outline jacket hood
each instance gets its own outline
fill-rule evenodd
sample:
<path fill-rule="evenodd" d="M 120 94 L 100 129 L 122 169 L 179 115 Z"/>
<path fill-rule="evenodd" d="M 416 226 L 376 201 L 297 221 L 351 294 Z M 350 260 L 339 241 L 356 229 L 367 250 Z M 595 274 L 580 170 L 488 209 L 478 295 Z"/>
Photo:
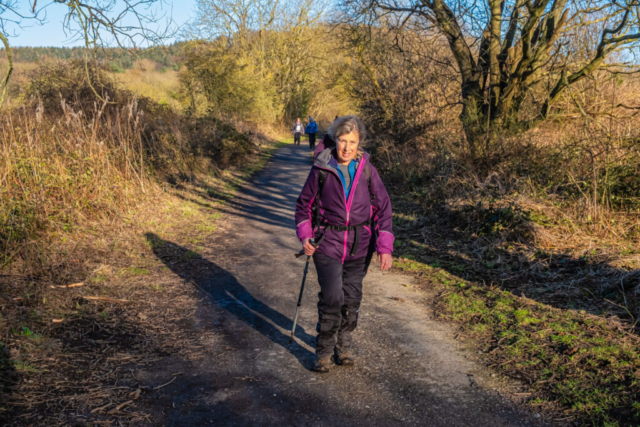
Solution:
<path fill-rule="evenodd" d="M 325 168 L 325 169 L 330 167 L 337 168 L 337 161 L 332 153 L 333 148 L 326 148 L 315 157 L 314 165 L 321 168 Z M 369 161 L 369 154 L 364 151 L 362 156 L 365 160 Z"/>

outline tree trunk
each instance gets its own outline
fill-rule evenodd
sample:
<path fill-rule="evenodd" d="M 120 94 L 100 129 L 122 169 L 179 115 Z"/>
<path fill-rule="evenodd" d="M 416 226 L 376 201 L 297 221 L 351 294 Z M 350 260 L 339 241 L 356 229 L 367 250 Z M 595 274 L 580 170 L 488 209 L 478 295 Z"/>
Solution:
<path fill-rule="evenodd" d="M 479 151 L 481 144 L 486 132 L 485 114 L 483 114 L 484 100 L 483 94 L 480 88 L 479 82 L 475 82 L 477 83 L 472 90 L 463 88 L 463 109 L 460 115 L 461 120 L 470 152 L 471 158 L 474 163 L 479 159 Z"/>
<path fill-rule="evenodd" d="M 501 95 L 501 74 L 499 58 L 501 47 L 501 34 L 502 0 L 490 0 L 490 14 L 491 12 L 490 25 L 489 56 L 489 79 L 490 83 L 489 90 L 489 116 L 492 120 L 497 114 L 499 104 Z"/>

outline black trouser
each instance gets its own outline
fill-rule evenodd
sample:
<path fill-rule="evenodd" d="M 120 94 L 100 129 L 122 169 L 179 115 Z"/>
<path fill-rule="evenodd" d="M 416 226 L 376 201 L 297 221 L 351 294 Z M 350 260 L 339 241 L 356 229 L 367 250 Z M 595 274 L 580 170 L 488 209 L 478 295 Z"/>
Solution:
<path fill-rule="evenodd" d="M 315 133 L 310 133 L 308 134 L 309 138 L 309 144 L 311 149 L 313 149 L 315 147 L 316 135 Z"/>
<path fill-rule="evenodd" d="M 319 358 L 324 358 L 333 354 L 334 348 L 340 352 L 344 352 L 348 350 L 351 344 L 351 333 L 356 329 L 362 294 L 362 282 L 368 270 L 371 256 L 348 261 L 343 264 L 338 260 L 316 252 L 313 256 L 320 286 L 318 307 L 319 317 L 317 328 L 318 335 L 316 353 Z"/>
<path fill-rule="evenodd" d="M 299 145 L 300 145 L 301 133 L 299 132 L 295 132 L 294 135 L 294 144 Z"/>

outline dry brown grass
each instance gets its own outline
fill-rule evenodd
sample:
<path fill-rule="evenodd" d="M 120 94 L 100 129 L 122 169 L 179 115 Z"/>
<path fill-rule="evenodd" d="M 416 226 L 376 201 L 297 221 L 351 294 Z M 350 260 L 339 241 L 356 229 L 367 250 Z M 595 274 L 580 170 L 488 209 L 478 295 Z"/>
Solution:
<path fill-rule="evenodd" d="M 199 268 L 199 255 L 208 252 L 205 243 L 224 221 L 225 200 L 233 195 L 233 183 L 243 178 L 243 170 L 234 172 L 220 170 L 216 176 L 195 172 L 192 180 L 163 188 L 151 179 L 143 194 L 140 188 L 129 195 L 138 198 L 112 220 L 88 219 L 65 234 L 66 242 L 57 241 L 50 245 L 66 257 L 66 262 L 58 265 L 56 281 L 16 274 L 0 277 L 0 369 L 4 380 L 0 390 L 0 414 L 13 425 L 31 425 L 36 417 L 39 425 L 66 425 L 74 422 L 78 415 L 95 420 L 133 423 L 151 419 L 134 404 L 127 408 L 127 413 L 113 411 L 114 407 L 130 400 L 140 385 L 131 375 L 132 363 L 138 362 L 146 370 L 170 357 L 187 361 L 202 358 L 201 343 L 210 349 L 217 343 L 212 332 L 188 328 L 194 312 L 202 302 L 198 290 L 167 270 L 166 264 L 157 255 L 157 250 L 166 250 L 177 266 L 192 273 Z M 253 165 L 259 160 L 257 156 L 246 161 L 246 166 Z M 73 360 L 74 353 L 83 352 L 82 361 Z M 171 245 L 179 245 L 182 252 L 176 254 Z M 40 239 L 51 241 L 51 235 L 44 234 Z M 40 397 L 47 394 L 55 396 L 45 401 Z M 62 287 L 73 283 L 82 285 L 70 288 Z"/>
<path fill-rule="evenodd" d="M 1 266 L 27 274 L 61 276 L 58 265 L 66 260 L 68 253 L 56 249 L 74 237 L 74 232 L 90 224 L 116 224 L 141 203 L 153 197 L 166 182 L 175 184 L 193 179 L 194 173 L 224 168 L 243 161 L 255 145 L 243 134 L 238 132 L 231 126 L 211 118 L 187 119 L 165 106 L 123 90 L 96 69 L 86 75 L 82 64 L 57 63 L 39 69 L 27 91 L 29 95 L 26 106 L 12 110 L 0 119 L 0 151 L 2 158 L 0 165 L 0 239 Z M 94 89 L 102 95 L 97 99 Z"/>
<path fill-rule="evenodd" d="M 127 69 L 122 73 L 105 71 L 111 78 L 117 82 L 118 86 L 142 98 L 149 98 L 162 105 L 167 105 L 177 111 L 181 111 L 188 103 L 180 84 L 177 71 L 170 68 L 164 69 L 154 62 L 147 59 L 137 61 L 134 69 Z M 30 62 L 14 62 L 14 70 L 9 85 L 9 95 L 5 107 L 14 108 L 23 105 L 24 101 L 23 96 L 34 76 L 34 72 L 43 66 L 52 66 L 60 62 L 67 63 L 67 61 L 57 61 L 53 59 L 46 59 L 40 63 Z M 7 69 L 7 59 L 0 58 L 0 69 Z"/>
<path fill-rule="evenodd" d="M 0 170 L 1 183 L 0 240 L 3 267 L 18 266 L 24 271 L 41 271 L 45 265 L 57 264 L 47 246 L 53 242 L 41 238 L 43 232 L 62 241 L 77 227 L 90 221 L 112 221 L 137 204 L 144 193 L 153 191 L 151 177 L 155 161 L 151 156 L 170 157 L 175 154 L 180 155 L 179 147 L 171 145 L 168 136 L 177 134 L 170 128 L 177 127 L 177 123 L 167 123 L 164 130 L 156 130 L 152 144 L 144 130 L 149 124 L 142 111 L 138 111 L 135 99 L 131 101 L 119 115 L 104 114 L 104 104 L 91 113 L 96 118 L 92 124 L 83 110 L 76 111 L 62 103 L 63 116 L 50 118 L 42 111 L 17 110 L 3 117 L 0 123 L 0 150 L 3 160 Z"/>
<path fill-rule="evenodd" d="M 20 97 L 30 82 L 30 74 L 40 65 L 32 62 L 19 62 L 14 64 L 14 69 L 8 85 L 8 95 L 3 108 L 12 108 L 21 105 Z M 0 70 L 7 70 L 8 62 L 6 58 L 0 58 Z"/>
<path fill-rule="evenodd" d="M 164 71 L 156 69 L 155 64 L 148 60 L 144 60 L 146 64 L 127 70 L 123 73 L 115 74 L 114 77 L 124 88 L 139 96 L 150 98 L 162 105 L 167 105 L 177 111 L 180 111 L 187 106 L 187 99 L 181 86 L 178 76 L 178 72 L 172 69 L 168 69 Z"/>
<path fill-rule="evenodd" d="M 42 425 L 75 423 L 78 412 L 97 420 L 117 420 L 141 421 L 146 415 L 130 411 L 126 414 L 99 409 L 111 401 L 122 405 L 138 387 L 124 392 L 120 386 L 130 377 L 129 368 L 132 361 L 156 363 L 171 353 L 198 357 L 198 352 L 184 349 L 202 339 L 200 332 L 191 335 L 177 320 L 189 318 L 198 302 L 197 293 L 182 281 L 167 275 L 165 265 L 154 256 L 155 242 L 145 236 L 153 235 L 180 245 L 185 250 L 180 262 L 190 269 L 190 261 L 206 250 L 204 242 L 218 228 L 227 198 L 234 196 L 235 184 L 264 162 L 265 151 L 274 145 L 270 140 L 254 133 L 250 138 L 229 124 L 209 117 L 187 118 L 169 108 L 121 89 L 104 75 L 92 83 L 104 97 L 97 99 L 87 82 L 94 78 L 68 69 L 63 79 L 50 80 L 62 75 L 54 63 L 37 72 L 24 106 L 8 111 L 0 120 L 0 253 L 3 257 L 0 278 L 0 381 L 0 414 L 13 425 L 30 424 L 38 416 Z M 67 354 L 88 350 L 82 363 L 68 363 Z M 115 341 L 119 344 L 103 347 L 101 341 Z M 40 397 L 46 394 L 58 396 L 44 401 Z M 63 286 L 77 283 L 82 285 L 71 289 Z M 88 391 L 78 395 L 79 384 Z"/>
<path fill-rule="evenodd" d="M 489 173 L 481 174 L 466 166 L 447 146 L 447 142 L 455 138 L 450 135 L 436 135 L 444 149 L 439 152 L 431 146 L 408 146 L 391 150 L 378 150 L 377 162 L 388 166 L 388 176 L 410 191 L 414 204 L 410 212 L 428 216 L 436 213 L 444 221 L 454 234 L 451 238 L 463 247 L 468 245 L 480 270 L 487 263 L 493 266 L 483 275 L 503 279 L 514 276 L 523 291 L 534 283 L 546 283 L 567 305 L 590 300 L 591 309 L 603 314 L 614 313 L 622 317 L 640 318 L 640 288 L 636 284 L 640 251 L 640 211 L 633 177 L 639 160 L 633 146 L 634 136 L 598 137 L 591 132 L 591 138 L 579 139 L 566 128 L 564 134 L 556 131 L 552 144 L 543 130 L 506 141 L 503 161 L 497 162 Z M 553 262 L 553 258 L 579 260 L 585 267 L 578 272 L 555 275 L 563 266 Z M 591 157 L 594 152 L 602 153 L 599 157 Z M 576 134 L 583 133 L 584 129 L 576 129 Z M 385 157 L 393 159 L 391 165 Z"/>

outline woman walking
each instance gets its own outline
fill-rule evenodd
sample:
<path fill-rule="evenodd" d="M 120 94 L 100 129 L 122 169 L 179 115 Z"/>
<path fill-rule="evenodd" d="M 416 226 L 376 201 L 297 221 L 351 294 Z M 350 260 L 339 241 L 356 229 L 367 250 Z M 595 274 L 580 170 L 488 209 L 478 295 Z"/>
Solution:
<path fill-rule="evenodd" d="M 307 255 L 313 255 L 320 288 L 318 307 L 319 318 L 317 328 L 318 333 L 315 368 L 316 372 L 328 372 L 332 365 L 331 358 L 339 365 L 354 365 L 354 358 L 351 352 L 351 333 L 356 329 L 362 294 L 362 283 L 375 250 L 384 272 L 392 266 L 391 254 L 393 249 L 392 218 L 390 199 L 376 169 L 369 162 L 369 156 L 360 148 L 366 136 L 366 128 L 356 116 L 346 116 L 338 118 L 331 126 L 328 134 L 336 145 L 326 148 L 317 155 L 313 166 L 296 204 L 296 214 L 297 234 Z M 319 243 L 316 248 L 311 238 Z"/>
<path fill-rule="evenodd" d="M 297 118 L 293 125 L 292 130 L 291 130 L 294 136 L 294 145 L 300 145 L 301 137 L 301 136 L 304 132 L 304 126 L 300 119 L 301 118 Z"/>

